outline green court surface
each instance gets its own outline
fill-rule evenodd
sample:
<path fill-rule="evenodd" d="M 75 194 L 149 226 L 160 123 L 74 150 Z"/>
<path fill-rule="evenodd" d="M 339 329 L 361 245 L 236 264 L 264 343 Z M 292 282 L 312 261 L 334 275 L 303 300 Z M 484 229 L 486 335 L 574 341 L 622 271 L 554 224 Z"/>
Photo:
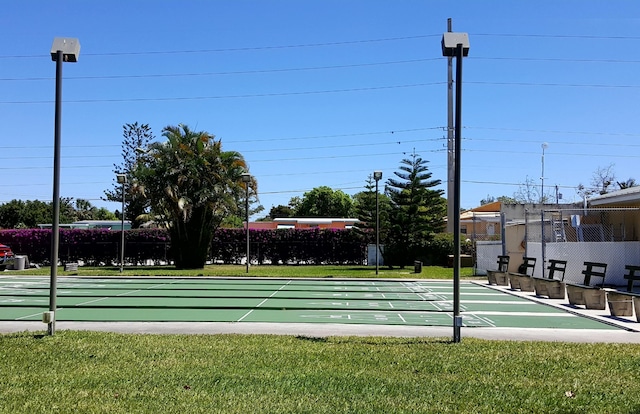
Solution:
<path fill-rule="evenodd" d="M 407 280 L 322 279 L 194 278 L 111 278 L 59 277 L 57 283 L 56 321 L 129 322 L 237 322 L 371 324 L 421 326 L 451 326 L 453 314 L 453 285 L 451 281 Z M 620 329 L 611 325 L 471 282 L 461 282 L 460 292 L 463 327 L 594 329 Z M 49 307 L 49 277 L 0 277 L 0 321 L 38 321 Z"/>

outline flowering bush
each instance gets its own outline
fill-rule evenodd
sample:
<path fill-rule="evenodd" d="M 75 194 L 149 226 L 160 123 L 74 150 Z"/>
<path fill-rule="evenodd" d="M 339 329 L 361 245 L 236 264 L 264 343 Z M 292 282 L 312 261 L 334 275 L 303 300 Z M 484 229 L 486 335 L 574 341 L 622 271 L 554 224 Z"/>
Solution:
<path fill-rule="evenodd" d="M 252 262 L 279 264 L 364 264 L 366 256 L 367 237 L 353 230 L 311 229 L 280 229 L 276 230 L 250 230 L 250 253 Z M 121 232 L 102 229 L 60 229 L 59 248 L 59 260 L 63 263 L 81 261 L 88 265 L 109 265 L 119 263 Z M 169 233 L 162 229 L 137 229 L 125 231 L 125 262 L 139 264 L 151 260 L 156 263 L 172 261 Z M 27 255 L 31 262 L 49 265 L 51 253 L 51 229 L 19 229 L 17 230 L 0 230 L 0 243 L 9 245 L 16 254 Z M 211 261 L 227 263 L 240 263 L 246 255 L 246 229 L 218 229 L 214 233 L 209 255 Z"/>

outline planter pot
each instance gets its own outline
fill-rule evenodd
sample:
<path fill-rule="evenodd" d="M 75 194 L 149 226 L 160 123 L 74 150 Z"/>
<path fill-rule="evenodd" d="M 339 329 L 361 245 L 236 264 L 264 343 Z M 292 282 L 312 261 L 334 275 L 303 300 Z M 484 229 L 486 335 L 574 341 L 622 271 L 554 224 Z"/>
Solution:
<path fill-rule="evenodd" d="M 487 271 L 487 273 L 489 284 L 494 284 L 502 286 L 508 286 L 508 277 L 506 272 L 491 271 Z"/>
<path fill-rule="evenodd" d="M 534 287 L 537 295 L 542 296 L 546 296 L 550 299 L 565 299 L 565 284 L 561 281 L 550 279 L 534 278 Z"/>
<path fill-rule="evenodd" d="M 511 289 L 520 289 L 520 279 L 515 274 L 511 273 L 509 274 L 509 278 Z"/>
<path fill-rule="evenodd" d="M 551 299 L 565 299 L 565 283 L 555 280 L 549 280 L 545 283 L 547 284 L 548 297 Z"/>
<path fill-rule="evenodd" d="M 586 309 L 602 310 L 606 309 L 606 293 L 603 289 L 586 288 L 583 293 L 585 304 Z"/>
<path fill-rule="evenodd" d="M 544 280 L 546 279 L 534 278 L 534 286 L 535 292 L 537 296 L 549 296 L 548 292 L 547 285 Z"/>
<path fill-rule="evenodd" d="M 512 289 L 519 289 L 524 292 L 532 292 L 535 290 L 533 280 L 530 276 L 522 274 L 514 273 L 509 274 Z"/>
<path fill-rule="evenodd" d="M 566 291 L 569 303 L 572 305 L 585 305 L 585 301 L 583 295 L 584 288 L 574 285 L 566 285 Z"/>
<path fill-rule="evenodd" d="M 633 297 L 629 295 L 621 293 L 615 292 L 607 292 L 607 301 L 611 315 L 614 316 L 633 316 L 634 309 L 633 308 Z"/>
<path fill-rule="evenodd" d="M 633 301 L 634 309 L 636 317 L 637 322 L 640 322 L 640 301 L 639 299 L 634 297 Z"/>

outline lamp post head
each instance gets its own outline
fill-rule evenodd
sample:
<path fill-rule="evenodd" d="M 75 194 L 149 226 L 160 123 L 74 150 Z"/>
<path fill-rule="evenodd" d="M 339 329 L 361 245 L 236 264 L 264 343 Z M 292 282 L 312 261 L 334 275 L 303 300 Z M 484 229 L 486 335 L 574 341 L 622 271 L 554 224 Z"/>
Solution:
<path fill-rule="evenodd" d="M 250 173 L 243 173 L 242 172 L 241 177 L 242 182 L 247 183 L 249 183 L 251 181 L 252 177 Z"/>
<path fill-rule="evenodd" d="M 373 177 L 376 182 L 382 179 L 382 171 L 374 171 L 373 173 Z"/>
<path fill-rule="evenodd" d="M 462 44 L 463 50 L 463 56 L 468 56 L 469 50 L 469 39 L 467 33 L 445 32 L 442 39 L 442 50 L 443 56 L 447 57 L 451 57 L 456 56 L 456 50 L 458 44 Z"/>
<path fill-rule="evenodd" d="M 78 38 L 62 38 L 58 37 L 54 39 L 53 44 L 51 50 L 51 55 L 52 61 L 57 61 L 57 51 L 62 51 L 63 55 L 63 62 L 77 62 L 79 56 L 80 50 L 80 44 Z"/>
<path fill-rule="evenodd" d="M 126 184 L 127 182 L 127 178 L 126 174 L 116 174 L 117 183 L 120 184 Z"/>

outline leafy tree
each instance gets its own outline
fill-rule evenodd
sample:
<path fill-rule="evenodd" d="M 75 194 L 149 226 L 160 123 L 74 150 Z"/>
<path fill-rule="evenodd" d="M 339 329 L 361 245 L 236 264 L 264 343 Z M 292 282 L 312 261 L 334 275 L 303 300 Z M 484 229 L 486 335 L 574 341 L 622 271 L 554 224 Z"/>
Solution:
<path fill-rule="evenodd" d="M 135 168 L 142 155 L 140 149 L 146 148 L 155 138 L 148 124 L 140 124 L 136 123 L 123 125 L 123 130 L 122 153 L 123 161 L 120 165 L 114 164 L 114 174 L 123 174 L 127 175 L 127 182 L 124 186 L 125 196 L 125 219 L 130 220 L 134 228 L 139 227 L 142 220 L 138 218 L 148 212 L 149 202 L 150 201 L 141 196 L 139 192 L 135 191 L 135 184 L 131 173 Z M 122 203 L 122 184 L 117 183 L 115 176 L 113 182 L 112 189 L 104 191 L 106 200 Z"/>
<path fill-rule="evenodd" d="M 426 248 L 436 233 L 440 232 L 444 229 L 446 212 L 446 201 L 442 196 L 445 191 L 432 189 L 441 184 L 441 180 L 432 179 L 432 174 L 428 171 L 427 162 L 413 152 L 411 159 L 403 159 L 398 171 L 394 173 L 397 178 L 389 178 L 386 182 L 385 190 L 390 199 L 389 224 L 388 234 L 385 243 L 385 261 L 390 265 L 397 264 L 402 267 L 409 264 L 411 260 L 426 257 Z"/>
<path fill-rule="evenodd" d="M 296 216 L 301 217 L 322 217 L 345 218 L 353 217 L 354 212 L 353 207 L 353 203 L 351 199 L 347 194 L 340 190 L 334 190 L 327 186 L 321 186 L 315 188 L 308 192 L 305 192 L 300 202 L 295 211 Z"/>
<path fill-rule="evenodd" d="M 149 145 L 147 153 L 138 162 L 134 175 L 138 182 L 137 189 L 150 200 L 152 210 L 158 219 L 163 221 L 169 232 L 174 250 L 173 254 L 177 268 L 203 268 L 206 261 L 214 230 L 219 227 L 225 218 L 237 213 L 238 201 L 246 190 L 246 184 L 241 179 L 241 174 L 247 172 L 247 164 L 240 153 L 232 151 L 223 151 L 221 142 L 207 132 L 196 132 L 181 124 L 177 126 L 168 126 L 163 129 L 163 135 L 167 140 L 163 143 L 153 143 Z M 252 194 L 257 194 L 257 184 L 255 180 L 248 184 Z"/>
<path fill-rule="evenodd" d="M 295 212 L 291 206 L 279 205 L 271 208 L 267 217 L 268 219 L 273 220 L 277 218 L 282 218 L 293 217 Z"/>
<path fill-rule="evenodd" d="M 25 204 L 22 200 L 18 200 L 14 199 L 7 203 L 0 205 L 0 228 L 15 228 L 20 227 L 19 224 L 22 223 L 25 206 Z"/>
<path fill-rule="evenodd" d="M 38 224 L 51 223 L 52 221 L 53 207 L 51 201 L 49 203 L 37 200 L 31 201 L 13 200 L 8 203 L 0 205 L 0 227 L 5 228 L 35 228 Z M 60 210 L 59 223 L 69 223 L 80 220 L 115 220 L 116 216 L 111 212 L 104 208 L 99 209 L 94 206 L 88 201 L 83 199 L 77 199 L 74 204 L 73 198 L 60 198 Z"/>
<path fill-rule="evenodd" d="M 510 204 L 517 204 L 517 201 L 514 199 L 516 198 L 505 196 L 500 196 L 495 200 L 500 202 L 505 205 Z"/>
<path fill-rule="evenodd" d="M 484 205 L 489 204 L 496 201 L 495 197 L 491 196 L 492 195 L 487 195 L 487 197 L 481 200 L 480 201 L 480 205 Z"/>
<path fill-rule="evenodd" d="M 500 202 L 503 204 L 517 204 L 517 202 L 515 198 L 506 196 L 500 196 L 496 198 L 496 197 L 490 195 L 486 195 L 488 196 L 480 201 L 480 205 L 483 205 L 492 203 L 498 201 L 496 202 Z"/>
<path fill-rule="evenodd" d="M 21 215 L 20 222 L 25 228 L 35 228 L 39 224 L 48 223 L 52 221 L 52 203 L 36 200 L 28 200 L 24 202 L 24 208 Z"/>

